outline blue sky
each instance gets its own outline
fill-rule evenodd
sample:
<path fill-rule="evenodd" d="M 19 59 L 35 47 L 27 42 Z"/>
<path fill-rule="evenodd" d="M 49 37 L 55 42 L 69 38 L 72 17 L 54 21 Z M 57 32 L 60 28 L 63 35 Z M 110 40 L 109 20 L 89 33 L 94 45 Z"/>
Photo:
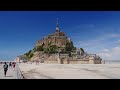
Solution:
<path fill-rule="evenodd" d="M 56 23 L 56 19 L 58 16 L 59 25 L 61 29 L 61 31 L 64 31 L 68 37 L 70 37 L 73 41 L 75 46 L 79 48 L 83 47 L 85 51 L 92 54 L 96 54 L 100 56 L 105 60 L 112 60 L 110 59 L 119 60 L 120 58 L 120 12 L 118 11 L 0 11 L 0 60 L 12 60 L 17 56 L 23 54 L 33 48 L 36 42 L 36 41 L 49 34 L 55 32 Z"/>

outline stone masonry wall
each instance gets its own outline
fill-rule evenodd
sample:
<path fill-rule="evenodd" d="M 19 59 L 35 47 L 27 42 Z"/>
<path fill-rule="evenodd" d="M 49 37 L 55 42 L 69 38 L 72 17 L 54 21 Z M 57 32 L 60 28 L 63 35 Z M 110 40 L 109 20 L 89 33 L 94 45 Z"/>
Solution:
<path fill-rule="evenodd" d="M 53 61 L 45 60 L 44 63 L 47 64 L 58 64 L 58 62 L 57 61 Z"/>
<path fill-rule="evenodd" d="M 102 61 L 100 60 L 95 60 L 95 64 L 102 64 Z"/>
<path fill-rule="evenodd" d="M 52 58 L 44 61 L 44 63 L 51 64 L 101 64 L 101 60 L 94 60 L 96 59 L 92 57 L 88 59 L 76 59 L 62 58 L 56 57 L 52 57 Z M 56 59 L 55 60 L 55 58 L 56 58 Z"/>

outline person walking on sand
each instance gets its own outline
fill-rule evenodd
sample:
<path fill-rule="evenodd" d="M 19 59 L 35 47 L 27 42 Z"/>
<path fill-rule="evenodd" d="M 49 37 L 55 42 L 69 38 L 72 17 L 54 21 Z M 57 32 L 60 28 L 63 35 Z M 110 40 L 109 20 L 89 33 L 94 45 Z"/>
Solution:
<path fill-rule="evenodd" d="M 13 63 L 13 67 L 15 71 L 15 69 L 16 63 Z"/>
<path fill-rule="evenodd" d="M 4 69 L 4 76 L 5 78 L 7 73 L 8 67 L 8 66 L 6 62 L 5 63 L 3 67 Z"/>
<path fill-rule="evenodd" d="M 12 65 L 10 61 L 9 66 L 11 69 L 12 67 Z"/>

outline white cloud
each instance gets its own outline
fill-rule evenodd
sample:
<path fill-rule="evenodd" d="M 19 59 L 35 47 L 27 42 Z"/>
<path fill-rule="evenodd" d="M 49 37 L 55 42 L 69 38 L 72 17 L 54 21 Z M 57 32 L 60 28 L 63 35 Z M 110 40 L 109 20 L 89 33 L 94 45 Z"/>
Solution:
<path fill-rule="evenodd" d="M 104 49 L 98 52 L 97 55 L 98 55 L 104 59 L 102 60 L 120 60 L 120 46 L 116 46 L 118 47 L 113 47 L 112 49 L 108 50 L 109 49 Z"/>
<path fill-rule="evenodd" d="M 103 47 L 104 49 L 104 46 L 108 46 L 109 47 L 111 45 L 116 44 L 120 42 L 120 40 L 116 41 L 118 40 L 113 40 L 114 37 L 116 39 L 120 37 L 120 35 L 118 34 L 112 33 L 108 33 L 110 34 L 105 34 L 96 38 L 90 40 L 90 39 L 86 41 L 76 41 L 75 44 L 77 47 L 81 47 L 81 46 L 93 48 L 97 47 L 95 48 L 99 47 Z M 80 37 L 80 36 L 79 35 L 79 37 Z"/>
<path fill-rule="evenodd" d="M 120 35 L 118 34 L 111 34 L 111 37 L 120 37 Z"/>
<path fill-rule="evenodd" d="M 120 40 L 115 40 L 118 39 L 120 36 L 119 34 L 112 33 L 114 34 L 110 33 L 105 35 L 104 35 L 100 37 L 95 38 L 90 40 L 90 39 L 86 41 L 76 41 L 75 46 L 84 48 L 86 52 L 99 55 L 102 59 L 103 57 L 103 60 L 120 60 L 120 46 L 115 42 L 119 42 L 120 44 Z"/>
<path fill-rule="evenodd" d="M 103 49 L 103 51 L 108 52 L 110 50 L 106 49 Z"/>
<path fill-rule="evenodd" d="M 116 43 L 120 43 L 120 40 L 119 40 L 117 41 L 116 42 Z"/>
<path fill-rule="evenodd" d="M 80 48 L 80 47 L 84 48 L 86 52 L 94 54 L 97 54 L 105 60 L 107 59 L 108 60 L 117 60 L 119 59 L 120 61 L 120 46 L 117 45 L 120 43 L 120 35 L 119 33 L 115 33 L 116 28 L 115 30 L 115 28 L 111 28 L 111 27 L 106 28 L 106 26 L 104 27 L 96 28 L 98 26 L 93 24 L 86 25 L 88 24 L 81 24 L 83 25 L 79 25 L 75 28 L 80 28 L 78 29 L 85 30 L 82 28 L 90 28 L 91 32 L 89 34 L 88 36 L 87 34 L 84 36 L 89 37 L 90 37 L 90 38 L 87 39 L 89 40 L 82 40 L 81 36 L 82 36 L 80 32 L 77 32 L 77 35 L 73 35 L 75 39 L 74 43 L 76 47 Z M 90 36 L 92 32 L 93 30 L 95 34 L 96 33 L 95 37 L 96 35 L 96 37 L 93 38 L 92 35 L 91 37 Z M 94 26 L 95 28 L 93 28 Z"/>

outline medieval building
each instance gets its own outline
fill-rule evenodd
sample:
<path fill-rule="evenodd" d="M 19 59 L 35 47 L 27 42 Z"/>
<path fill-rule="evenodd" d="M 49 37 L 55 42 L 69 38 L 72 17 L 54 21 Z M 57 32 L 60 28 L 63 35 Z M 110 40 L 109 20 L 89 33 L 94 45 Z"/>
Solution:
<path fill-rule="evenodd" d="M 67 42 L 72 42 L 69 37 L 68 39 L 66 35 L 64 32 L 61 32 L 58 24 L 58 18 L 56 24 L 56 29 L 55 33 L 51 34 L 49 34 L 49 35 L 44 37 L 42 40 L 38 40 L 36 46 L 38 46 L 44 44 L 44 45 L 46 48 L 49 44 L 54 45 L 55 45 L 62 48 L 63 47 L 64 48 L 65 47 Z"/>
<path fill-rule="evenodd" d="M 54 64 L 52 63 L 57 64 L 101 64 L 102 62 L 102 58 L 95 54 L 88 54 L 87 52 L 83 52 L 81 49 L 77 49 L 70 51 L 70 53 L 61 53 L 62 49 L 63 51 L 64 52 L 66 50 L 67 51 L 65 47 L 69 48 L 68 47 L 70 43 L 70 46 L 73 46 L 73 44 L 71 40 L 70 41 L 70 37 L 69 39 L 64 32 L 61 32 L 58 24 L 58 18 L 56 24 L 56 29 L 55 33 L 51 34 L 50 34 L 42 39 L 43 40 L 38 40 L 35 47 L 43 45 L 44 48 L 48 47 L 52 45 L 56 45 L 56 46 L 61 48 L 58 49 L 58 53 L 52 54 L 50 54 L 42 52 L 37 52 L 39 51 L 35 52 L 34 51 L 31 53 L 33 53 L 33 58 L 32 56 L 31 60 L 38 60 L 43 63 Z M 18 61 L 22 60 L 20 59 L 24 60 L 24 57 L 26 54 L 22 56 L 19 56 L 15 59 Z M 32 54 L 27 53 L 30 55 L 28 56 L 32 55 Z M 60 54 L 59 52 L 60 50 Z"/>

